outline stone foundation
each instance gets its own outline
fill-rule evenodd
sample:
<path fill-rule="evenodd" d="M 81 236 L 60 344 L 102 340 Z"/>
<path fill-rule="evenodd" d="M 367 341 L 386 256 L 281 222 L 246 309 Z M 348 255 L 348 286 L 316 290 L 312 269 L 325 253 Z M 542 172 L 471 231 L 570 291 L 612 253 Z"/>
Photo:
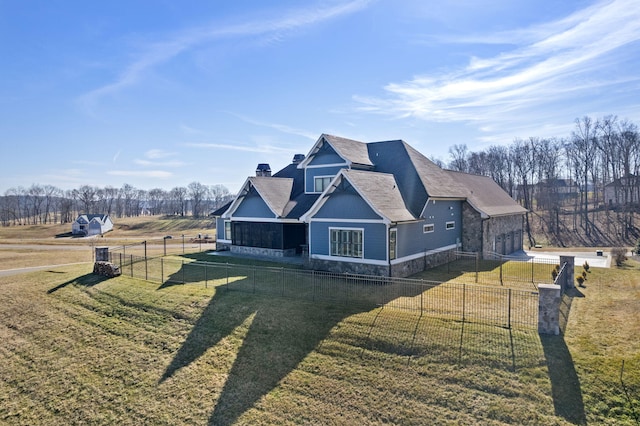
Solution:
<path fill-rule="evenodd" d="M 415 259 L 392 265 L 391 268 L 391 276 L 401 278 L 408 277 L 423 271 L 429 269 L 445 264 L 452 259 L 454 259 L 455 248 L 453 249 L 426 253 L 425 255 Z"/>
<path fill-rule="evenodd" d="M 452 258 L 456 248 L 428 253 L 420 257 L 392 265 L 373 265 L 364 263 L 335 261 L 322 259 L 305 258 L 305 269 L 333 272 L 336 273 L 346 273 L 362 275 L 367 275 L 403 278 L 408 277 L 425 270 L 445 264 Z"/>
<path fill-rule="evenodd" d="M 336 273 L 347 273 L 359 275 L 389 276 L 389 267 L 385 265 L 375 265 L 353 262 L 343 262 L 320 259 L 306 258 L 304 268 L 319 271 L 324 271 Z"/>

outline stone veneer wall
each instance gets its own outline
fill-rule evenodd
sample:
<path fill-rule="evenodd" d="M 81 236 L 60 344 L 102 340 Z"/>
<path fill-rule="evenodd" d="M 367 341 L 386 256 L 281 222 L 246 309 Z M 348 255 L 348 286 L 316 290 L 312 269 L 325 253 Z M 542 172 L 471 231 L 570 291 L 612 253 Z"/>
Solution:
<path fill-rule="evenodd" d="M 375 265 L 353 262 L 344 262 L 320 259 L 307 258 L 304 265 L 305 269 L 321 271 L 326 271 L 336 273 L 348 273 L 362 275 L 389 276 L 389 267 L 385 265 Z"/>
<path fill-rule="evenodd" d="M 466 202 L 464 202 L 462 206 L 462 250 L 466 252 L 482 252 L 483 248 L 483 222 L 481 215 Z"/>
<path fill-rule="evenodd" d="M 430 253 L 415 259 L 389 266 L 383 265 L 373 265 L 362 263 L 343 262 L 321 259 L 306 258 L 305 262 L 305 268 L 308 269 L 327 271 L 337 273 L 349 273 L 363 275 L 388 276 L 403 278 L 446 263 L 452 256 L 456 249 L 449 249 Z"/>
<path fill-rule="evenodd" d="M 231 245 L 229 250 L 233 253 L 254 255 L 255 256 L 285 257 L 295 256 L 296 252 L 295 248 L 291 249 L 282 250 L 278 249 L 270 249 L 266 248 L 254 247 L 239 246 Z"/>
<path fill-rule="evenodd" d="M 499 216 L 483 220 L 478 212 L 465 201 L 462 210 L 462 250 L 468 252 L 480 252 L 483 254 L 493 251 L 493 244 L 496 237 L 503 234 L 508 234 L 512 232 L 520 233 L 520 242 L 522 242 L 523 222 L 522 215 Z M 514 249 L 518 250 L 519 246 Z"/>
<path fill-rule="evenodd" d="M 216 241 L 216 250 L 219 251 L 229 251 L 231 248 L 231 244 L 229 243 L 222 242 L 218 241 Z"/>
<path fill-rule="evenodd" d="M 493 251 L 493 242 L 496 236 L 512 232 L 520 234 L 519 241 L 522 242 L 523 223 L 523 219 L 522 215 L 511 215 L 509 216 L 504 216 L 494 217 L 483 221 L 483 254 Z M 516 247 L 515 250 L 519 250 L 523 247 Z"/>
<path fill-rule="evenodd" d="M 562 295 L 560 286 L 553 284 L 539 284 L 538 287 L 539 294 L 538 327 L 538 332 L 542 334 L 560 335 L 560 311 L 559 311 Z"/>
<path fill-rule="evenodd" d="M 391 265 L 391 276 L 401 278 L 410 276 L 423 271 L 429 269 L 445 264 L 451 259 L 453 259 L 456 248 L 453 249 L 431 252 L 419 258 L 397 264 Z"/>

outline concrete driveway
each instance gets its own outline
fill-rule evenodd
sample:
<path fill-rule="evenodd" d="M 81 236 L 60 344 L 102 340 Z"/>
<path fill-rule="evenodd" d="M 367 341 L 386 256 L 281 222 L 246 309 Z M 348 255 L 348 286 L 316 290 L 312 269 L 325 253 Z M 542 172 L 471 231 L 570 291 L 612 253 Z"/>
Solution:
<path fill-rule="evenodd" d="M 559 256 L 574 256 L 575 258 L 574 264 L 577 266 L 583 265 L 587 261 L 590 267 L 609 268 L 611 264 L 611 258 L 610 253 L 605 251 L 602 256 L 598 256 L 595 249 L 592 251 L 586 252 L 588 251 L 547 252 L 538 250 L 532 251 L 522 251 L 528 257 L 541 259 L 559 261 Z"/>

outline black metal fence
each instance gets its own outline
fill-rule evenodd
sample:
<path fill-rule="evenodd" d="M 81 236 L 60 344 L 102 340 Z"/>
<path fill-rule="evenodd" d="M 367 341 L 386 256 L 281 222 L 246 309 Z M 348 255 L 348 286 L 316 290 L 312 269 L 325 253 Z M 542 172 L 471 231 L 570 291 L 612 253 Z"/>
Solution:
<path fill-rule="evenodd" d="M 232 291 L 268 295 L 285 298 L 346 304 L 359 309 L 370 309 L 381 307 L 413 311 L 421 314 L 462 321 L 489 324 L 504 327 L 537 327 L 538 303 L 538 293 L 534 288 L 529 290 L 454 282 L 445 283 L 421 280 L 333 273 L 295 269 L 190 261 L 159 257 L 149 258 L 119 253 L 110 253 L 110 261 L 120 266 L 123 275 L 139 278 L 159 283 L 164 286 L 188 284 L 219 287 L 221 291 Z"/>
<path fill-rule="evenodd" d="M 454 274 L 465 274 L 466 280 L 471 274 L 475 283 L 508 285 L 516 285 L 521 284 L 531 288 L 537 288 L 537 284 L 554 282 L 553 272 L 559 262 L 552 259 L 543 259 L 525 256 L 506 256 L 493 253 L 487 255 L 482 259 L 479 253 L 458 251 L 453 254 L 446 267 L 448 272 Z"/>
<path fill-rule="evenodd" d="M 143 241 L 120 246 L 110 247 L 109 252 L 120 253 L 124 256 L 132 255 L 142 257 L 151 257 L 164 256 L 174 254 L 180 254 L 195 253 L 212 250 L 216 249 L 215 240 L 210 235 L 204 234 L 187 235 L 167 236 L 159 238 L 153 238 Z"/>

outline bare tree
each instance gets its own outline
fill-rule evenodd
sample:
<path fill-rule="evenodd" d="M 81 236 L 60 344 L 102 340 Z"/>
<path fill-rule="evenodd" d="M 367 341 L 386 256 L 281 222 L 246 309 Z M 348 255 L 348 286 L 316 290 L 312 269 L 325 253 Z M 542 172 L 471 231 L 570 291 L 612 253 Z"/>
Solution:
<path fill-rule="evenodd" d="M 198 182 L 191 182 L 188 186 L 188 195 L 191 201 L 192 211 L 192 215 L 195 217 L 200 217 L 202 214 L 202 207 L 203 202 L 206 198 L 207 190 L 206 186 Z"/>
<path fill-rule="evenodd" d="M 530 219 L 530 213 L 532 206 L 531 187 L 535 170 L 534 166 L 535 162 L 535 156 L 533 147 L 531 143 L 518 138 L 515 139 L 510 151 L 510 159 L 514 166 L 514 171 L 515 179 L 518 184 L 518 197 L 527 211 L 525 214 L 525 228 L 529 240 L 530 246 L 535 246 L 535 241 L 531 232 Z"/>
<path fill-rule="evenodd" d="M 155 188 L 148 191 L 148 198 L 150 213 L 153 215 L 157 215 L 161 213 L 164 202 L 168 199 L 168 194 L 163 189 L 159 188 Z"/>
<path fill-rule="evenodd" d="M 95 208 L 97 197 L 98 192 L 98 188 L 93 186 L 87 185 L 82 185 L 76 192 L 76 197 L 80 203 L 83 213 L 88 214 L 95 213 Z"/>
<path fill-rule="evenodd" d="M 457 144 L 449 149 L 449 153 L 452 159 L 449 164 L 449 168 L 456 171 L 467 172 L 468 170 L 468 152 L 466 144 L 462 144 L 458 145 Z"/>
<path fill-rule="evenodd" d="M 170 192 L 170 196 L 173 207 L 173 214 L 178 214 L 183 217 L 186 213 L 186 202 L 187 188 L 183 187 L 173 187 Z"/>
<path fill-rule="evenodd" d="M 588 238 L 591 234 L 592 224 L 590 223 L 588 214 L 589 210 L 589 177 L 594 175 L 595 162 L 597 153 L 596 136 L 596 125 L 590 117 L 586 116 L 581 119 L 575 119 L 575 129 L 572 133 L 570 142 L 572 146 L 572 150 L 574 165 L 574 170 L 580 175 L 581 181 L 581 212 L 582 224 Z"/>

